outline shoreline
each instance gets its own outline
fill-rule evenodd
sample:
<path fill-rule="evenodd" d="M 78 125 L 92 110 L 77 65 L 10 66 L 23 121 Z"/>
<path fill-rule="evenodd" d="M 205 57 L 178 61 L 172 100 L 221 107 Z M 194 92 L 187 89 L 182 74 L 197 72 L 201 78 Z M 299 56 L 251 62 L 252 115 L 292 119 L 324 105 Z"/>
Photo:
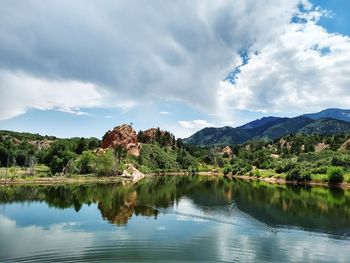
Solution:
<path fill-rule="evenodd" d="M 76 177 L 72 177 L 68 178 L 68 177 L 57 176 L 55 177 L 29 178 L 24 179 L 18 178 L 11 180 L 0 179 L 0 186 L 23 185 L 49 185 L 72 184 L 95 184 L 99 183 L 103 184 L 112 183 L 120 183 L 125 184 L 133 181 L 127 178 L 119 177 L 82 177 L 84 176 Z"/>
<path fill-rule="evenodd" d="M 134 184 L 132 178 L 124 177 L 120 176 L 106 177 L 84 176 L 75 176 L 71 177 L 57 176 L 51 177 L 36 177 L 30 178 L 21 179 L 23 178 L 9 179 L 6 180 L 3 178 L 0 179 L 0 186 L 23 185 L 49 185 L 72 184 L 106 184 L 113 183 L 117 184 L 120 183 L 124 185 L 129 184 Z M 326 182 L 310 181 L 303 182 L 287 181 L 285 179 L 270 177 L 260 177 L 244 175 L 225 175 L 221 173 L 217 172 L 199 172 L 195 174 L 190 174 L 187 172 L 171 172 L 167 173 L 166 172 L 162 173 L 151 173 L 145 174 L 145 177 L 156 176 L 190 176 L 194 175 L 205 176 L 211 176 L 216 177 L 221 176 L 230 179 L 230 180 L 235 179 L 251 181 L 259 181 L 266 182 L 271 184 L 284 185 L 315 186 L 330 188 L 350 189 L 350 183 L 334 184 L 331 185 Z"/>
<path fill-rule="evenodd" d="M 131 177 L 117 176 L 106 177 L 88 176 L 74 176 L 70 177 L 58 176 L 51 177 L 32 177 L 22 178 L 8 179 L 0 178 L 0 186 L 21 185 L 48 185 L 71 184 L 80 184 L 109 183 L 113 183 L 132 184 L 136 183 L 142 179 L 135 181 Z M 150 173 L 145 174 L 144 173 L 145 177 L 154 176 L 192 176 L 192 174 L 185 172 L 172 172 Z M 194 175 L 207 176 L 218 176 L 223 174 L 219 173 L 209 172 L 199 172 Z"/>
<path fill-rule="evenodd" d="M 292 181 L 286 181 L 285 179 L 269 177 L 260 177 L 244 175 L 233 175 L 229 176 L 224 176 L 230 179 L 237 179 L 253 181 L 261 181 L 266 182 L 271 184 L 284 185 L 289 185 L 310 186 L 317 186 L 329 188 L 350 189 L 350 183 L 334 184 L 330 184 L 326 182 L 310 181 L 304 181 L 300 182 Z"/>

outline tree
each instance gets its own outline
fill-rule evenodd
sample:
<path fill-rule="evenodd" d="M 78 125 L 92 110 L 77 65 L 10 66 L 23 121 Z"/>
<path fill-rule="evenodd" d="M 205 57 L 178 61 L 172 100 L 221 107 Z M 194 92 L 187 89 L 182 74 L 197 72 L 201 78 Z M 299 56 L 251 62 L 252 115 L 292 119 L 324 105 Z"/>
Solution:
<path fill-rule="evenodd" d="M 127 151 L 125 147 L 121 145 L 118 144 L 114 149 L 114 155 L 117 162 L 117 168 L 121 162 L 121 159 L 125 157 L 127 153 Z"/>
<path fill-rule="evenodd" d="M 106 151 L 106 152 L 96 157 L 96 174 L 99 176 L 110 176 L 114 175 L 116 167 L 115 157 L 114 156 L 113 151 L 109 150 Z"/>
<path fill-rule="evenodd" d="M 84 151 L 88 149 L 88 147 L 87 140 L 84 138 L 80 138 L 77 144 L 75 151 L 77 154 L 81 154 Z"/>
<path fill-rule="evenodd" d="M 96 162 L 96 158 L 94 154 L 90 151 L 85 151 L 80 155 L 79 155 L 76 161 L 76 165 L 79 170 L 80 173 L 85 174 L 93 173 L 95 169 Z"/>
<path fill-rule="evenodd" d="M 339 167 L 329 167 L 328 172 L 327 170 L 328 179 L 329 183 L 334 184 L 338 184 L 343 182 L 344 178 L 344 172 L 343 168 Z"/>

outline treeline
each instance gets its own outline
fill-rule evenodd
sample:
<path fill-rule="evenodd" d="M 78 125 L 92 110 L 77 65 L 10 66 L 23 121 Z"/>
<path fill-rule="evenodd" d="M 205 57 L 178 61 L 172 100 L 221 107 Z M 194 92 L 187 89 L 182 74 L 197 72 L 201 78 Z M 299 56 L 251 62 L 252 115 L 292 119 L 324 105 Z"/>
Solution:
<path fill-rule="evenodd" d="M 273 141 L 264 140 L 254 141 L 241 145 L 232 146 L 234 156 L 224 168 L 224 174 L 259 176 L 273 176 L 291 181 L 308 181 L 312 180 L 321 181 L 326 181 L 332 183 L 342 183 L 345 175 L 350 172 L 350 156 L 348 147 L 342 147 L 346 141 L 350 138 L 349 134 L 327 136 L 315 135 L 305 135 L 300 134 L 296 135 L 292 135 Z M 264 173 L 264 170 L 269 170 L 268 174 Z"/>
<path fill-rule="evenodd" d="M 327 136 L 323 135 L 291 135 L 273 141 L 269 140 L 258 140 L 239 145 L 232 145 L 230 154 L 222 152 L 223 146 L 207 147 L 200 147 L 187 145 L 170 133 L 161 131 L 158 127 L 151 135 L 144 132 L 138 132 L 138 141 L 143 144 L 138 156 L 129 155 L 125 148 L 119 145 L 113 149 L 97 150 L 101 142 L 95 138 L 82 138 L 60 139 L 53 137 L 7 132 L 0 135 L 0 166 L 5 167 L 17 166 L 26 167 L 32 167 L 39 163 L 49 167 L 50 175 L 61 174 L 68 175 L 77 174 L 104 176 L 120 175 L 128 164 L 132 164 L 141 171 L 147 173 L 187 171 L 194 174 L 198 172 L 215 170 L 226 174 L 276 177 L 294 181 L 307 181 L 311 180 L 326 181 L 333 183 L 338 183 L 344 180 L 350 181 L 350 159 L 349 150 L 345 143 L 350 138 L 349 134 Z"/>
<path fill-rule="evenodd" d="M 80 138 L 60 139 L 50 136 L 42 136 L 33 134 L 2 131 L 0 134 L 0 166 L 3 167 L 19 166 L 24 167 L 34 166 L 36 164 L 44 164 L 50 167 L 52 173 L 54 174 L 62 171 L 69 161 L 75 158 L 87 150 L 95 149 L 100 146 L 100 141 L 96 138 Z"/>

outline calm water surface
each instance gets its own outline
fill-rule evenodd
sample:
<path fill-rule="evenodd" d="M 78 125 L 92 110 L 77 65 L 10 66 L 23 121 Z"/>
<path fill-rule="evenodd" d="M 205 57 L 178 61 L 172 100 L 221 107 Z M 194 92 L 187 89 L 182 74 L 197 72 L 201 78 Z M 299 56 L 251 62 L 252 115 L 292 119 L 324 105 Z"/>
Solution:
<path fill-rule="evenodd" d="M 84 262 L 89 261 L 103 262 L 116 261 L 153 262 L 157 261 L 244 262 L 350 262 L 350 191 L 327 189 L 269 185 L 261 182 L 231 181 L 222 178 L 196 177 L 164 177 L 150 178 L 133 187 L 117 185 L 24 186 L 0 187 L 0 262 L 39 261 L 63 262 L 78 261 Z"/>

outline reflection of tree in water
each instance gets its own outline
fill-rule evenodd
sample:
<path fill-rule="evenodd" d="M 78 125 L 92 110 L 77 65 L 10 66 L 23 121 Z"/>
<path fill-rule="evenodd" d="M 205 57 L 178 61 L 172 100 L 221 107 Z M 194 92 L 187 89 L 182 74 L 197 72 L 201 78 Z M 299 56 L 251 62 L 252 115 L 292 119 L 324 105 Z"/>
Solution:
<path fill-rule="evenodd" d="M 233 191 L 235 194 L 235 201 L 238 208 L 256 219 L 270 225 L 276 225 L 295 226 L 314 231 L 327 232 L 329 231 L 336 234 L 350 233 L 350 191 L 345 191 L 341 189 L 332 189 L 316 187 L 286 186 L 281 186 L 258 182 L 251 182 L 236 180 L 233 185 Z"/>
<path fill-rule="evenodd" d="M 126 186 L 110 184 L 50 186 L 14 186 L 0 187 L 0 203 L 35 201 L 44 201 L 50 206 L 63 209 L 68 208 L 73 208 L 78 212 L 84 204 L 96 203 L 104 219 L 119 225 L 126 224 L 133 215 L 157 217 L 159 211 L 151 207 L 168 208 L 178 203 L 181 198 L 185 197 L 191 200 L 197 208 L 205 213 L 209 212 L 214 216 L 218 213 L 225 213 L 225 209 L 229 209 L 234 202 L 237 208 L 256 219 L 269 225 L 279 225 L 296 226 L 312 230 L 338 232 L 350 230 L 350 191 L 337 190 L 314 187 L 294 187 L 273 185 L 260 182 L 234 181 L 213 177 L 189 176 L 165 176 L 159 177 L 147 178 L 134 186 Z"/>

